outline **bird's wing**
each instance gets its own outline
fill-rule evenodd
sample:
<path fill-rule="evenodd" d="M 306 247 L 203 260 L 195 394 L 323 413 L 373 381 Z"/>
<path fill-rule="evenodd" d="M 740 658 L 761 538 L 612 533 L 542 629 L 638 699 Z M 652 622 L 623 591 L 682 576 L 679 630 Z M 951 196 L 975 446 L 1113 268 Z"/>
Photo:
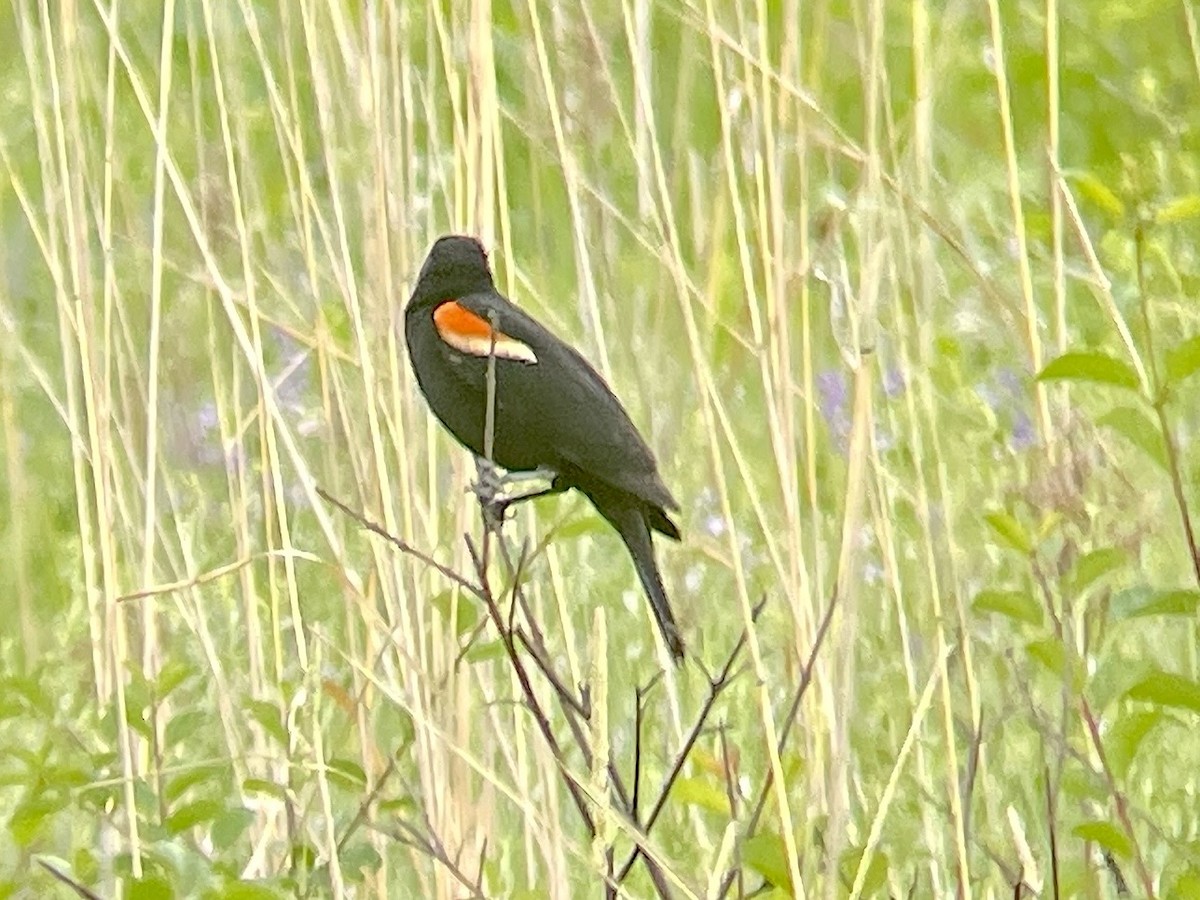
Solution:
<path fill-rule="evenodd" d="M 509 390 L 521 406 L 516 412 L 522 424 L 566 463 L 594 478 L 631 493 L 656 506 L 677 510 L 678 506 L 658 475 L 655 458 L 620 402 L 602 378 L 581 354 L 523 311 L 498 294 L 472 294 L 454 301 L 462 308 L 493 324 L 498 331 L 495 347 L 508 346 L 504 357 L 497 351 L 497 365 L 502 367 L 497 390 Z M 483 346 L 480 360 L 486 365 L 488 346 Z M 464 372 L 464 377 L 477 377 L 477 373 Z"/>

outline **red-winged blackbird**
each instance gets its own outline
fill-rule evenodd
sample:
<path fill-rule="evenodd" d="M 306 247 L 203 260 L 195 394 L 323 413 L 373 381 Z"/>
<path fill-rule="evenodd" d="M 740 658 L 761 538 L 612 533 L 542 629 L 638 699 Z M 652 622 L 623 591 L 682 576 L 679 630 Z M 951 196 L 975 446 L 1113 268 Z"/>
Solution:
<path fill-rule="evenodd" d="M 405 311 L 405 330 L 411 363 L 419 386 L 437 419 L 478 458 L 484 455 L 489 357 L 494 357 L 495 385 L 492 461 L 512 473 L 553 472 L 549 494 L 575 488 L 587 496 L 599 514 L 614 527 L 627 546 L 667 646 L 677 662 L 685 651 L 654 557 L 652 529 L 677 541 L 681 534 L 666 512 L 680 508 L 659 477 L 654 456 L 616 397 L 593 367 L 576 351 L 496 291 L 484 248 L 475 238 L 451 235 L 439 238 L 431 248 Z"/>

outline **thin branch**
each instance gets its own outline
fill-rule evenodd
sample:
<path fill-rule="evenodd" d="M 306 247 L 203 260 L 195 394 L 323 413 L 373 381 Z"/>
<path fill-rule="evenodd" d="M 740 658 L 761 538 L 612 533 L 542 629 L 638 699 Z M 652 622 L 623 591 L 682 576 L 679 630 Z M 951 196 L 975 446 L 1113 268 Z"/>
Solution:
<path fill-rule="evenodd" d="M 660 789 L 643 829 L 644 836 L 648 839 L 652 828 L 665 807 L 672 788 L 681 774 L 684 766 L 701 733 L 716 702 L 731 682 L 734 666 L 747 642 L 748 632 L 744 630 L 728 656 L 719 674 L 715 678 L 709 677 L 709 692 L 683 744 L 679 750 L 664 782 Z M 619 871 L 617 878 L 618 883 L 623 882 L 634 864 L 643 854 L 643 844 L 638 844 Z M 765 597 L 752 609 L 751 624 L 756 621 L 766 602 Z"/>
<path fill-rule="evenodd" d="M 1099 726 L 1086 698 L 1081 698 L 1081 712 L 1108 788 L 1113 798 L 1117 815 L 1130 842 L 1134 863 L 1141 881 L 1145 897 L 1151 900 L 1156 896 L 1153 885 L 1153 881 L 1138 843 L 1129 813 L 1126 797 L 1117 784 L 1116 779 L 1108 762 L 1099 731 Z"/>
<path fill-rule="evenodd" d="M 103 900 L 102 897 L 49 862 L 40 858 L 35 861 L 56 880 L 72 889 L 77 895 L 88 900 Z"/>
<path fill-rule="evenodd" d="M 530 711 L 563 777 L 563 781 L 586 827 L 589 839 L 595 836 L 595 825 L 584 797 L 574 777 L 569 770 L 560 745 L 537 698 L 519 654 L 512 633 L 506 629 L 503 616 L 489 586 L 483 559 L 468 535 L 467 545 L 483 588 L 482 598 L 495 625 L 526 700 L 526 706 Z"/>
<path fill-rule="evenodd" d="M 964 842 L 969 842 L 971 830 L 971 806 L 970 802 L 977 779 L 979 763 L 982 750 L 984 723 L 984 715 L 981 710 L 978 725 L 973 731 L 967 762 L 967 770 L 961 789 L 961 806 L 964 818 L 963 825 Z"/>
<path fill-rule="evenodd" d="M 640 802 L 642 746 L 642 735 L 644 715 L 644 707 L 643 702 L 648 693 L 658 683 L 662 674 L 660 670 L 647 685 L 636 688 L 635 693 L 634 761 L 633 780 L 633 788 L 629 811 L 631 820 L 639 830 L 642 826 L 640 815 Z"/>
<path fill-rule="evenodd" d="M 1045 767 L 1044 772 L 1047 813 L 1047 823 L 1049 838 L 1050 868 L 1050 874 L 1054 900 L 1060 900 L 1060 890 L 1056 824 L 1055 795 L 1051 784 L 1049 767 Z"/>
<path fill-rule="evenodd" d="M 340 854 L 344 849 L 349 840 L 367 818 L 371 807 L 375 802 L 397 768 L 397 758 L 393 755 L 389 759 L 387 765 L 367 795 L 360 803 L 354 816 L 348 824 L 342 836 L 336 843 L 336 852 Z"/>
<path fill-rule="evenodd" d="M 735 765 L 731 759 L 727 735 L 727 728 L 723 725 L 720 730 L 720 736 L 722 763 L 725 780 L 727 801 L 729 805 L 731 820 L 736 821 L 739 814 L 737 780 L 734 770 Z M 739 866 L 737 876 L 739 897 L 745 897 L 744 874 Z"/>
<path fill-rule="evenodd" d="M 411 822 L 401 817 L 393 819 L 391 828 L 377 828 L 380 832 L 387 835 L 397 842 L 410 847 L 442 865 L 452 876 L 458 882 L 469 891 L 470 898 L 483 898 L 487 895 L 480 889 L 483 869 L 482 860 L 478 870 L 479 874 L 474 880 L 460 867 L 456 858 L 452 858 L 432 828 L 421 829 Z"/>
<path fill-rule="evenodd" d="M 116 603 L 124 603 L 201 586 L 224 576 L 234 574 L 257 560 L 264 559 L 289 557 L 315 562 L 319 561 L 318 557 L 310 553 L 294 549 L 282 549 L 261 552 L 247 555 L 239 559 L 186 579 L 157 585 L 116 597 Z"/>
<path fill-rule="evenodd" d="M 426 565 L 435 569 L 447 579 L 480 599 L 484 599 L 483 591 L 479 585 L 473 583 L 457 572 L 387 531 L 384 527 L 367 518 L 331 495 L 318 485 L 315 492 L 366 529 L 388 541 L 402 552 L 413 557 Z"/>
<path fill-rule="evenodd" d="M 795 691 L 791 704 L 782 724 L 776 750 L 779 755 L 783 754 L 788 737 L 798 715 L 800 706 L 810 684 L 816 660 L 830 626 L 833 614 L 838 604 L 839 592 L 836 588 L 817 630 L 812 647 L 801 674 L 801 679 Z M 774 781 L 773 771 L 769 770 L 757 798 L 753 812 L 743 834 L 743 840 L 747 839 L 755 833 L 763 812 Z M 740 866 L 734 865 L 726 874 L 717 895 L 720 899 L 726 896 L 735 878 L 740 870 Z"/>

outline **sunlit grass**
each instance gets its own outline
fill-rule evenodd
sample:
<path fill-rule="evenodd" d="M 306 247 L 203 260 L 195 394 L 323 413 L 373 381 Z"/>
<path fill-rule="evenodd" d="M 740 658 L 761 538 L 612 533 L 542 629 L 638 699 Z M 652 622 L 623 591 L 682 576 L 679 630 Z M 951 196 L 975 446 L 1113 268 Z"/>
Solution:
<path fill-rule="evenodd" d="M 1049 892 L 1053 832 L 1065 894 L 1114 892 L 1088 821 L 1110 823 L 1131 846 L 1114 864 L 1130 884 L 1166 886 L 1200 868 L 1181 848 L 1194 838 L 1194 712 L 1173 703 L 1123 769 L 1098 752 L 1091 711 L 1118 734 L 1146 698 L 1124 694 L 1152 664 L 1197 678 L 1195 618 L 1123 618 L 1121 588 L 1197 586 L 1178 525 L 1195 485 L 1194 410 L 1171 406 L 1181 464 L 1149 466 L 1129 428 L 1092 425 L 1115 405 L 1099 387 L 1054 387 L 1031 376 L 1067 348 L 1100 348 L 1127 361 L 1147 391 L 1163 383 L 1154 358 L 1197 330 L 1194 219 L 1154 232 L 1148 280 L 1139 281 L 1130 224 L 1137 207 L 1196 194 L 1196 29 L 1160 3 L 1140 14 L 960 5 L 640 0 L 331 3 L 41 4 L 15 0 L 0 29 L 18 51 L 1 71 L 0 492 L 0 593 L 12 597 L 0 648 L 10 698 L 1 699 L 3 870 L 42 893 L 53 884 L 33 856 L 47 853 L 106 896 L 131 879 L 161 877 L 182 893 L 235 878 L 292 879 L 315 896 L 587 895 L 601 885 L 609 843 L 619 859 L 640 843 L 682 896 L 714 890 L 741 860 L 735 891 L 771 884 L 800 896 L 1012 896 L 1016 881 Z M 683 771 L 684 782 L 647 838 L 614 812 L 590 844 L 562 780 L 571 777 L 603 809 L 605 754 L 632 779 L 635 690 L 664 672 L 645 700 L 641 766 L 644 795 L 656 791 L 709 688 L 701 666 L 666 667 L 625 552 L 580 499 L 541 500 L 508 525 L 510 547 L 537 546 L 526 591 L 563 681 L 608 698 L 581 751 L 553 758 L 477 599 L 317 497 L 319 486 L 454 572 L 474 572 L 464 535 L 481 536 L 470 458 L 438 429 L 415 390 L 397 327 L 416 270 L 432 238 L 449 230 L 477 233 L 491 246 L 500 288 L 593 358 L 646 434 L 683 509 L 684 543 L 658 550 L 686 639 L 707 670 L 720 665 L 745 629 L 746 660 Z M 835 619 L 783 752 L 786 709 L 831 602 Z M 1045 599 L 1047 608 L 999 616 L 971 605 L 983 588 Z M 1076 593 L 1078 559 L 1110 548 L 1122 561 Z M 774 784 L 754 836 L 740 829 L 768 776 Z M 632 897 L 657 890 L 643 865 L 624 884 Z"/>

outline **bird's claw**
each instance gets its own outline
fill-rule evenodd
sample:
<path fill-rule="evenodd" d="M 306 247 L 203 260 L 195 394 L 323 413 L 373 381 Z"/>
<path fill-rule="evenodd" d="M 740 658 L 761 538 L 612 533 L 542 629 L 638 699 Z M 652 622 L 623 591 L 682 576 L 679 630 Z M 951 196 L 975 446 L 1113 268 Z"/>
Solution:
<path fill-rule="evenodd" d="M 501 474 L 500 470 L 491 462 L 481 457 L 476 457 L 477 479 L 472 489 L 480 501 L 485 507 L 496 502 L 496 498 L 504 491 L 506 476 Z"/>
<path fill-rule="evenodd" d="M 485 526 L 488 530 L 498 533 L 502 527 L 510 504 L 510 500 L 494 498 L 488 501 L 481 500 L 481 508 Z"/>
<path fill-rule="evenodd" d="M 515 496 L 504 496 L 512 487 L 531 481 L 545 481 L 554 486 L 559 473 L 546 467 L 539 467 L 533 470 L 502 473 L 495 465 L 482 457 L 476 457 L 477 479 L 471 489 L 480 503 L 485 523 L 490 530 L 498 531 L 504 520 L 508 509 L 513 503 L 531 496 L 540 496 L 547 491 L 535 491 L 530 494 L 519 494 Z"/>

